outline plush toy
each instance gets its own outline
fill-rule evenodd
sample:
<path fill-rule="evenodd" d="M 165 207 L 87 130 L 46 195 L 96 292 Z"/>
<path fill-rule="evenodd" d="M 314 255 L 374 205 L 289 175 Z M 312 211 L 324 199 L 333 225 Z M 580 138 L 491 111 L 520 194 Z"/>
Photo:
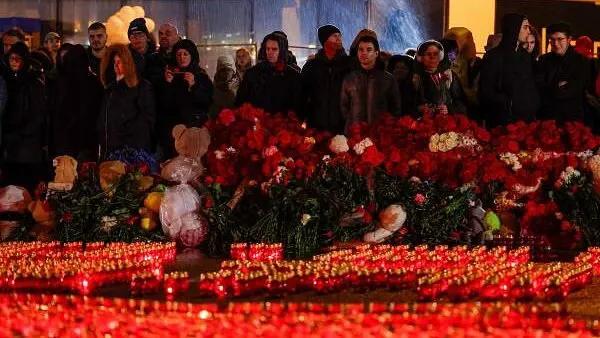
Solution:
<path fill-rule="evenodd" d="M 162 170 L 161 175 L 164 179 L 180 183 L 178 185 L 167 188 L 160 204 L 160 220 L 164 232 L 172 239 L 188 247 L 195 247 L 204 240 L 208 232 L 208 221 L 200 214 L 201 200 L 197 192 L 189 183 L 202 175 L 203 169 L 201 158 L 208 150 L 210 142 L 210 136 L 206 128 L 187 128 L 182 125 L 176 125 L 172 133 L 175 143 L 175 147 L 179 155 L 175 158 L 165 163 Z"/>
<path fill-rule="evenodd" d="M 126 168 L 124 163 L 120 161 L 105 161 L 100 164 L 99 169 L 99 174 L 100 186 L 105 192 L 109 192 L 112 188 L 126 172 Z"/>
<path fill-rule="evenodd" d="M 392 204 L 379 213 L 379 228 L 372 232 L 366 233 L 363 238 L 364 241 L 370 243 L 381 243 L 387 239 L 404 225 L 407 215 L 402 205 Z"/>
<path fill-rule="evenodd" d="M 168 161 L 164 164 L 160 175 L 165 179 L 173 181 L 184 182 L 188 182 L 200 176 L 204 170 L 201 159 L 208 150 L 210 143 L 210 135 L 206 128 L 187 128 L 183 125 L 178 125 L 173 128 L 172 135 L 174 139 L 175 146 L 178 156 Z"/>
<path fill-rule="evenodd" d="M 48 184 L 48 189 L 52 190 L 56 190 L 63 191 L 71 190 L 75 181 L 77 177 L 77 161 L 70 156 L 57 156 L 53 161 L 53 165 L 55 168 L 55 176 L 54 181 Z"/>

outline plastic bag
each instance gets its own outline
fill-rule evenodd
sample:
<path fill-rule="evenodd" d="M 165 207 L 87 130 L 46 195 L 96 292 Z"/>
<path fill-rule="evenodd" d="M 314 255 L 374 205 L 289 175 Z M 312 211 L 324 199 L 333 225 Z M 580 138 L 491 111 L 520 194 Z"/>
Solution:
<path fill-rule="evenodd" d="M 0 212 L 10 212 L 25 213 L 28 209 L 28 205 L 32 200 L 31 196 L 28 191 L 24 188 L 12 185 L 0 188 Z"/>
<path fill-rule="evenodd" d="M 192 181 L 203 174 L 204 168 L 200 161 L 189 157 L 182 156 L 180 155 L 166 162 L 163 167 L 161 173 L 161 177 L 167 180 L 172 181 L 183 183 L 187 183 Z"/>
<path fill-rule="evenodd" d="M 199 211 L 201 204 L 200 197 L 193 187 L 187 184 L 179 184 L 179 185 L 167 188 L 161 203 L 160 210 L 160 219 L 163 231 L 172 239 L 176 241 L 180 241 L 183 245 L 190 247 L 198 245 L 205 239 L 208 232 L 208 221 L 200 215 Z"/>

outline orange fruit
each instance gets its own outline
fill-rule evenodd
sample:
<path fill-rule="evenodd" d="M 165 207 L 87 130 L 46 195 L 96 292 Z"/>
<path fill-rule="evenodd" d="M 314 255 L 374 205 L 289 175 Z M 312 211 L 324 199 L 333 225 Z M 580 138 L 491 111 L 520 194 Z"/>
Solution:
<path fill-rule="evenodd" d="M 146 197 L 144 201 L 144 206 L 150 210 L 155 213 L 159 213 L 160 211 L 160 205 L 162 200 L 163 194 L 162 192 L 150 192 Z"/>

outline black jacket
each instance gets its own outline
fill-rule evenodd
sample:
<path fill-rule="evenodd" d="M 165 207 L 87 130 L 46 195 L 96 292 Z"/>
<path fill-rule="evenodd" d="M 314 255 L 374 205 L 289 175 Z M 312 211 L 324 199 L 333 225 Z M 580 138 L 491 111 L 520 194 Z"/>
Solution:
<path fill-rule="evenodd" d="M 168 110 L 165 115 L 171 117 L 171 128 L 177 124 L 184 124 L 189 127 L 201 127 L 208 118 L 208 111 L 212 102 L 213 90 L 213 85 L 209 77 L 197 67 L 195 69 L 187 70 L 179 70 L 183 72 L 189 71 L 195 75 L 195 84 L 190 88 L 184 79 L 182 74 L 177 74 L 171 83 L 164 83 L 163 100 L 166 110 Z"/>
<path fill-rule="evenodd" d="M 481 70 L 479 92 L 481 106 L 489 127 L 511 123 L 518 120 L 530 121 L 534 119 L 539 108 L 540 101 L 534 78 L 532 60 L 530 55 L 523 49 L 517 46 L 518 36 L 524 16 L 513 14 L 509 14 L 503 20 L 503 38 L 499 46 L 487 52 L 483 58 Z"/>
<path fill-rule="evenodd" d="M 97 160 L 98 142 L 96 137 L 96 124 L 103 94 L 103 87 L 97 76 L 89 68 L 89 56 L 81 45 L 75 45 L 64 56 L 63 66 L 58 71 L 56 109 L 51 117 L 52 135 L 50 147 L 52 156 L 69 155 L 80 161 L 93 161 Z"/>
<path fill-rule="evenodd" d="M 157 87 L 162 80 L 164 75 L 164 70 L 166 66 L 163 62 L 158 53 L 156 52 L 153 44 L 150 44 L 148 48 L 146 53 L 142 55 L 133 49 L 130 44 L 129 48 L 132 54 L 133 59 L 135 63 L 139 78 L 143 78 L 149 81 L 153 86 Z"/>
<path fill-rule="evenodd" d="M 415 74 L 413 76 L 413 83 L 416 93 L 416 103 L 417 107 L 424 104 L 428 104 L 437 105 L 442 104 L 446 105 L 449 113 L 458 113 L 467 114 L 465 102 L 465 96 L 459 78 L 452 70 L 448 69 L 431 73 L 424 70 L 422 65 L 418 64 Z"/>
<path fill-rule="evenodd" d="M 302 89 L 304 97 L 303 108 L 303 116 L 307 119 L 310 126 L 335 133 L 342 133 L 344 129 L 344 120 L 340 108 L 340 97 L 342 85 L 344 78 L 352 69 L 352 63 L 350 57 L 342 50 L 331 60 L 327 58 L 322 48 L 317 54 L 314 59 L 307 61 L 302 70 Z"/>
<path fill-rule="evenodd" d="M 391 74 L 378 68 L 367 71 L 362 69 L 350 72 L 345 78 L 343 82 L 340 100 L 341 107 L 341 111 L 346 120 L 346 131 L 351 124 L 359 121 L 371 123 L 378 119 L 382 113 L 388 112 L 396 116 L 401 115 L 401 99 L 397 83 Z"/>
<path fill-rule="evenodd" d="M 237 93 L 236 100 L 236 106 L 240 106 L 244 103 L 249 103 L 256 107 L 261 108 L 270 113 L 286 113 L 289 111 L 299 112 L 301 108 L 301 85 L 300 74 L 289 65 L 285 65 L 282 71 L 278 71 L 269 62 L 263 61 L 252 67 L 247 71 Z"/>
<path fill-rule="evenodd" d="M 8 97 L 2 123 L 2 131 L 3 160 L 9 163 L 41 163 L 46 159 L 43 148 L 45 144 L 44 135 L 46 116 L 46 107 L 43 78 L 27 65 L 26 70 L 15 73 L 9 71 L 6 78 Z"/>
<path fill-rule="evenodd" d="M 137 87 L 129 88 L 123 80 L 111 83 L 105 91 L 98 120 L 98 126 L 100 145 L 103 149 L 102 156 L 106 156 L 109 152 L 128 146 L 133 148 L 150 150 L 151 146 L 151 135 L 153 131 L 155 119 L 155 100 L 152 86 L 145 80 L 141 80 Z"/>
<path fill-rule="evenodd" d="M 547 119 L 555 119 L 560 122 L 576 120 L 583 121 L 584 117 L 584 109 L 586 97 L 584 92 L 591 88 L 591 82 L 590 61 L 578 53 L 570 46 L 563 57 L 554 53 L 549 53 L 541 56 L 538 64 L 536 77 L 542 100 L 542 108 L 540 112 L 540 117 Z"/>

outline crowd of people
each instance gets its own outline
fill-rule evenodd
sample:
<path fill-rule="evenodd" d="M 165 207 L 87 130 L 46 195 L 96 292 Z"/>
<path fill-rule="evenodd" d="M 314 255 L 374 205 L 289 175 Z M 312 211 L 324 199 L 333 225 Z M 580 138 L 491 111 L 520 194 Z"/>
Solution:
<path fill-rule="evenodd" d="M 40 49 L 30 50 L 20 29 L 14 28 L 2 34 L 3 52 L 0 64 L 1 166 L 0 184 L 16 184 L 31 188 L 48 174 L 48 160 L 59 155 L 70 155 L 80 161 L 102 161 L 110 152 L 126 147 L 148 150 L 161 160 L 175 156 L 170 130 L 175 125 L 200 126 L 223 109 L 249 103 L 270 113 L 294 113 L 310 126 L 336 134 L 345 132 L 353 122 L 371 122 L 384 113 L 421 117 L 427 114 L 465 114 L 490 128 L 521 120 L 554 119 L 560 122 L 579 120 L 600 131 L 600 77 L 591 39 L 579 36 L 575 48 L 571 43 L 574 37 L 569 24 L 559 23 L 547 27 L 550 52 L 540 55 L 546 48 L 525 15 L 509 14 L 502 19 L 502 32 L 489 37 L 485 55 L 479 58 L 472 34 L 467 28 L 457 27 L 449 29 L 439 40 L 428 40 L 398 56 L 381 51 L 376 32 L 366 29 L 359 31 L 346 54 L 342 41 L 342 32 L 334 25 L 321 26 L 317 32 L 322 48 L 300 68 L 288 46 L 285 32 L 276 31 L 264 37 L 254 66 L 249 50 L 242 48 L 232 54 L 219 57 L 213 80 L 200 65 L 198 49 L 193 41 L 181 38 L 175 26 L 167 23 L 160 26 L 157 45 L 143 18 L 133 19 L 128 28 L 129 44 L 107 44 L 106 27 L 101 23 L 94 23 L 88 27 L 89 47 L 62 42 L 61 36 L 53 32 L 47 34 Z"/>

